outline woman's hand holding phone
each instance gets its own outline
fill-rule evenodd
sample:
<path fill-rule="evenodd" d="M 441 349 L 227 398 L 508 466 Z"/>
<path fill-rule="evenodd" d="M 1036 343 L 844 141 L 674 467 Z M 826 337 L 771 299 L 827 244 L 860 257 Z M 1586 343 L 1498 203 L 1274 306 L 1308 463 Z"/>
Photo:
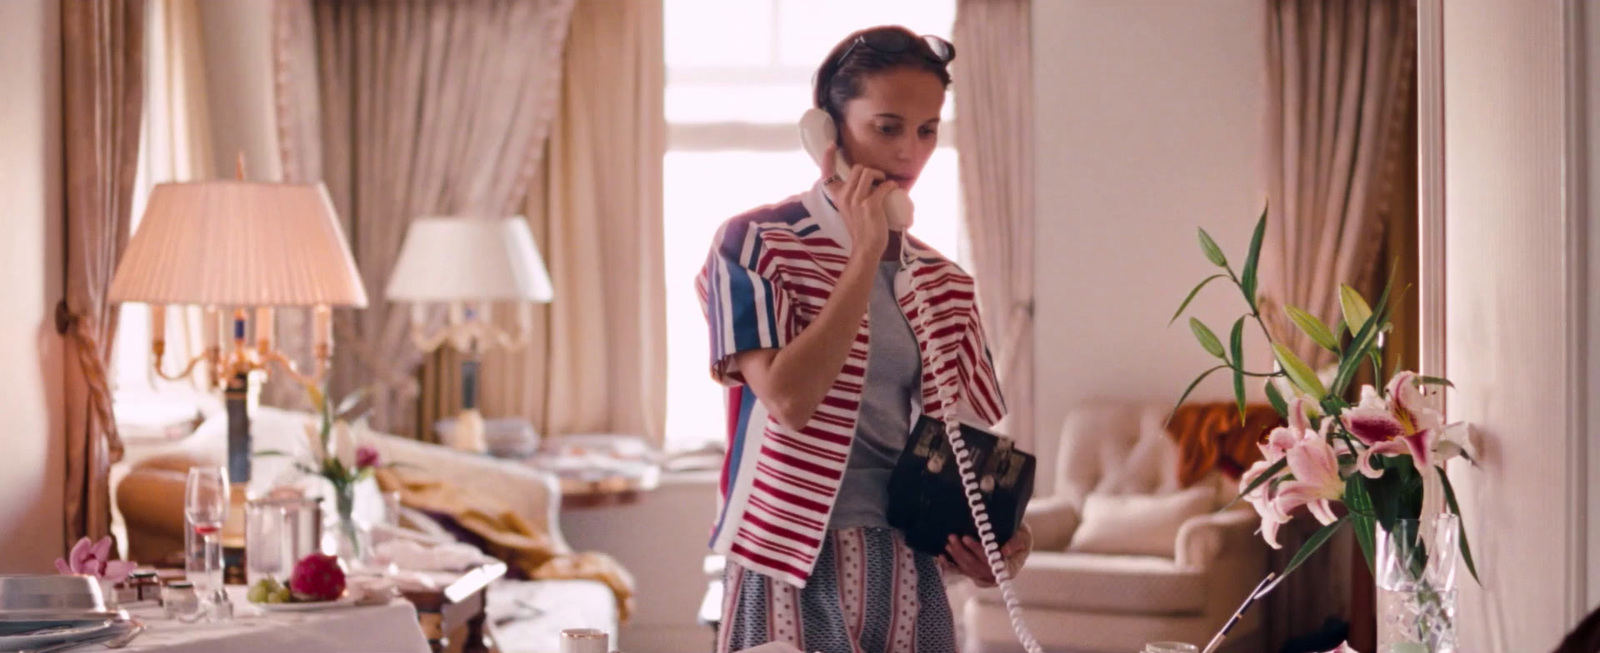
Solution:
<path fill-rule="evenodd" d="M 889 227 L 885 207 L 885 197 L 899 187 L 895 182 L 886 180 L 883 172 L 860 165 L 851 166 L 848 170 L 839 170 L 838 165 L 837 146 L 830 145 L 822 161 L 822 172 L 827 189 L 843 218 L 852 239 L 852 257 L 862 257 L 876 264 L 887 247 Z"/>

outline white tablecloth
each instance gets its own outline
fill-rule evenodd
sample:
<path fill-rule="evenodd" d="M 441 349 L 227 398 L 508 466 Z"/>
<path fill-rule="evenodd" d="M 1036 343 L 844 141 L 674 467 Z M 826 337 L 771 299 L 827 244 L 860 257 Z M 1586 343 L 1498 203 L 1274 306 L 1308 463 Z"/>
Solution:
<path fill-rule="evenodd" d="M 428 653 L 430 649 L 419 625 L 415 608 L 408 602 L 397 599 L 386 605 L 336 608 L 311 612 L 265 612 L 247 602 L 244 587 L 230 587 L 229 591 L 235 607 L 235 616 L 230 622 L 200 622 L 187 624 L 165 618 L 159 608 L 140 608 L 128 611 L 148 626 L 124 651 L 174 653 L 189 652 L 240 653 Z M 98 646 L 80 651 L 107 650 Z"/>

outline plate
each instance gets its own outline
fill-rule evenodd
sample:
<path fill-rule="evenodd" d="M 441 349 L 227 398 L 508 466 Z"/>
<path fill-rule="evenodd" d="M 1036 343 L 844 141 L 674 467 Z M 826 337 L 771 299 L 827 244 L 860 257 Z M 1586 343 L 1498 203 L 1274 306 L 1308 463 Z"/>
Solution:
<path fill-rule="evenodd" d="M 128 617 L 125 611 L 118 610 L 105 612 L 93 611 L 8 611 L 0 612 L 0 629 L 16 623 L 38 623 L 42 625 L 58 622 L 74 622 L 78 623 L 89 622 L 99 622 Z"/>
<path fill-rule="evenodd" d="M 18 650 L 44 647 L 72 640 L 90 639 L 95 635 L 117 626 L 119 622 L 113 621 L 101 621 L 90 624 L 51 626 L 15 635 L 0 635 L 0 650 Z"/>
<path fill-rule="evenodd" d="M 348 594 L 341 598 L 331 601 L 305 602 L 271 603 L 250 603 L 254 606 L 268 612 L 298 612 L 313 611 L 354 606 L 357 602 L 356 597 Z"/>

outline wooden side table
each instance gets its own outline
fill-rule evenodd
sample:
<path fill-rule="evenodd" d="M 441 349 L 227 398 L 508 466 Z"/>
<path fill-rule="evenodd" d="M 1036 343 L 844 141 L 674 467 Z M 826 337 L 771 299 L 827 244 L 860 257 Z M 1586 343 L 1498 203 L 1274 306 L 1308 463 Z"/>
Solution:
<path fill-rule="evenodd" d="M 403 597 L 415 606 L 422 629 L 433 652 L 458 651 L 465 653 L 482 653 L 489 650 L 484 638 L 487 602 L 487 590 L 490 584 L 506 575 L 507 567 L 504 562 L 494 562 L 473 568 L 453 579 L 434 588 L 407 586 L 401 588 Z"/>

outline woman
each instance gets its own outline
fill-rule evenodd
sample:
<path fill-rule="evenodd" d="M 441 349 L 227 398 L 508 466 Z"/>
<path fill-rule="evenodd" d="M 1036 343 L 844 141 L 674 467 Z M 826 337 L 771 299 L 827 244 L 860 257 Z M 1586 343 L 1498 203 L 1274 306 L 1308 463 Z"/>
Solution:
<path fill-rule="evenodd" d="M 920 37 L 901 27 L 878 27 L 854 33 L 835 47 L 816 73 L 813 101 L 839 124 L 838 148 L 852 166 L 835 170 L 833 147 L 823 158 L 821 180 L 807 193 L 731 218 L 719 231 L 697 283 L 710 327 L 713 376 L 728 386 L 729 444 L 712 547 L 729 558 L 718 651 L 735 651 L 771 641 L 786 641 L 805 651 L 955 651 L 952 611 L 942 583 L 945 568 L 990 585 L 994 580 L 978 540 L 952 538 L 943 557 L 915 553 L 886 521 L 889 476 L 920 413 L 944 417 L 939 382 L 955 390 L 954 413 L 968 423 L 990 428 L 1005 412 L 979 321 L 970 276 L 925 244 L 889 227 L 882 202 L 891 189 L 911 189 L 936 146 L 954 48 L 938 37 Z M 1012 569 L 1019 567 L 1032 539 L 1025 529 L 1002 549 Z"/>

